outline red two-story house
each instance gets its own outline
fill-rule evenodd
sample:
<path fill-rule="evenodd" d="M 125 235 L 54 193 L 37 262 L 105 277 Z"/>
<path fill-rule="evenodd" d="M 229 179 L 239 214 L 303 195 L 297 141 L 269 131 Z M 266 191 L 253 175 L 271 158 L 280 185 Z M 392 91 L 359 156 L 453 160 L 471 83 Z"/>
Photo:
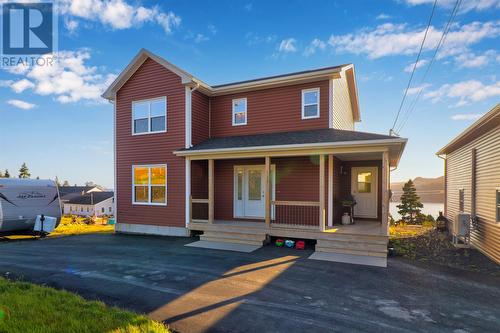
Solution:
<path fill-rule="evenodd" d="M 187 236 L 196 231 L 204 241 L 261 245 L 273 236 L 316 240 L 316 257 L 341 261 L 367 263 L 385 266 L 388 235 L 389 185 L 390 169 L 397 166 L 406 143 L 404 138 L 355 131 L 355 124 L 360 118 L 354 66 L 349 64 L 215 86 L 211 86 L 149 51 L 142 49 L 102 96 L 114 103 L 115 139 L 115 187 L 117 232 L 182 236 Z M 343 225 L 349 218 L 342 215 L 350 212 L 353 199 L 357 203 L 351 208 L 355 224 Z"/>

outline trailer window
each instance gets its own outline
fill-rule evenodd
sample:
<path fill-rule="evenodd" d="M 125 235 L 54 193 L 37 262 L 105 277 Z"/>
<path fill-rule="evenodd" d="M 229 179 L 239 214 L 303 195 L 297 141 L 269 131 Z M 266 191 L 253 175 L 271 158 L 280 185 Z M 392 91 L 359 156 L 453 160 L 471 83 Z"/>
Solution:
<path fill-rule="evenodd" d="M 133 166 L 133 204 L 158 205 L 167 205 L 166 197 L 167 185 L 166 181 L 167 169 L 166 165 L 150 165 L 146 166 Z"/>

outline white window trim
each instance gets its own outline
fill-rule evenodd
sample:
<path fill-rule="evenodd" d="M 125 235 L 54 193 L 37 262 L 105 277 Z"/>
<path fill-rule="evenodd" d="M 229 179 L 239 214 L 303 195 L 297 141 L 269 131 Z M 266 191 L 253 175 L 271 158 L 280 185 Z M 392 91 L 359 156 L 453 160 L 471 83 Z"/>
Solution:
<path fill-rule="evenodd" d="M 320 117 L 320 88 L 313 88 L 309 89 L 303 89 L 302 92 L 302 105 L 301 110 L 302 110 L 301 114 L 303 120 L 310 119 L 315 119 Z M 305 104 L 305 94 L 309 92 L 317 92 L 318 96 L 318 100 L 317 103 L 315 103 Z M 305 106 L 309 106 L 310 105 L 317 105 L 317 111 L 318 109 L 317 115 L 313 116 L 305 116 Z"/>
<path fill-rule="evenodd" d="M 131 200 L 133 205 L 159 206 L 167 206 L 168 198 L 168 188 L 167 184 L 168 180 L 168 171 L 167 164 L 150 164 L 148 165 L 132 165 L 132 187 Z M 151 168 L 155 167 L 165 167 L 165 203 L 151 203 L 151 187 L 152 186 L 150 182 L 151 178 Z M 137 167 L 148 168 L 149 179 L 148 180 L 148 202 L 135 202 L 135 189 L 136 183 L 135 185 L 134 169 Z M 139 184 L 136 186 L 146 186 L 143 184 Z M 160 186 L 158 185 L 152 185 L 155 186 Z"/>
<path fill-rule="evenodd" d="M 132 116 L 131 127 L 133 137 L 134 136 L 139 135 L 143 135 L 154 134 L 163 133 L 167 132 L 167 118 L 168 108 L 166 95 L 162 97 L 154 98 L 149 99 L 137 100 L 132 101 L 132 106 L 131 110 Z M 134 126 L 135 122 L 134 115 L 134 105 L 140 103 L 159 101 L 160 100 L 164 101 L 165 105 L 165 130 L 159 131 L 151 131 L 151 114 L 150 105 L 149 103 L 148 114 L 148 130 L 147 132 L 137 133 L 134 132 Z M 146 119 L 144 118 L 138 118 L 141 119 Z"/>
<path fill-rule="evenodd" d="M 238 98 L 232 100 L 232 126 L 242 126 L 247 125 L 248 112 L 248 103 L 247 98 Z M 244 110 L 245 116 L 245 122 L 243 123 L 235 123 L 235 112 L 234 105 L 235 107 L 235 102 L 239 101 L 243 101 L 244 100 L 245 102 L 245 112 Z"/>

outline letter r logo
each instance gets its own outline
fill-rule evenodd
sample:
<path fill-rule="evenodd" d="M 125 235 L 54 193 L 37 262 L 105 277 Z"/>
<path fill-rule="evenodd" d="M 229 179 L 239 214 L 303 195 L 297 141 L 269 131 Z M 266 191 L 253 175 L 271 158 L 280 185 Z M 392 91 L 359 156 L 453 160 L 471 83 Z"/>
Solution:
<path fill-rule="evenodd" d="M 43 54 L 53 52 L 53 3 L 8 3 L 3 5 L 3 30 L 2 39 L 3 54 Z"/>

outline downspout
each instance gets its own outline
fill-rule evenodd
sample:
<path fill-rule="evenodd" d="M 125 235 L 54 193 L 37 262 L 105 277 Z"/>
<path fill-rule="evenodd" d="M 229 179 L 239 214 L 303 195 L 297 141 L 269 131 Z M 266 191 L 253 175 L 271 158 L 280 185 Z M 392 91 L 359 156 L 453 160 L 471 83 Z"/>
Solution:
<path fill-rule="evenodd" d="M 443 155 L 437 154 L 437 157 L 443 160 L 444 162 L 444 189 L 445 193 L 444 204 L 444 216 L 447 217 L 447 194 L 448 196 L 447 189 L 447 158 Z"/>

